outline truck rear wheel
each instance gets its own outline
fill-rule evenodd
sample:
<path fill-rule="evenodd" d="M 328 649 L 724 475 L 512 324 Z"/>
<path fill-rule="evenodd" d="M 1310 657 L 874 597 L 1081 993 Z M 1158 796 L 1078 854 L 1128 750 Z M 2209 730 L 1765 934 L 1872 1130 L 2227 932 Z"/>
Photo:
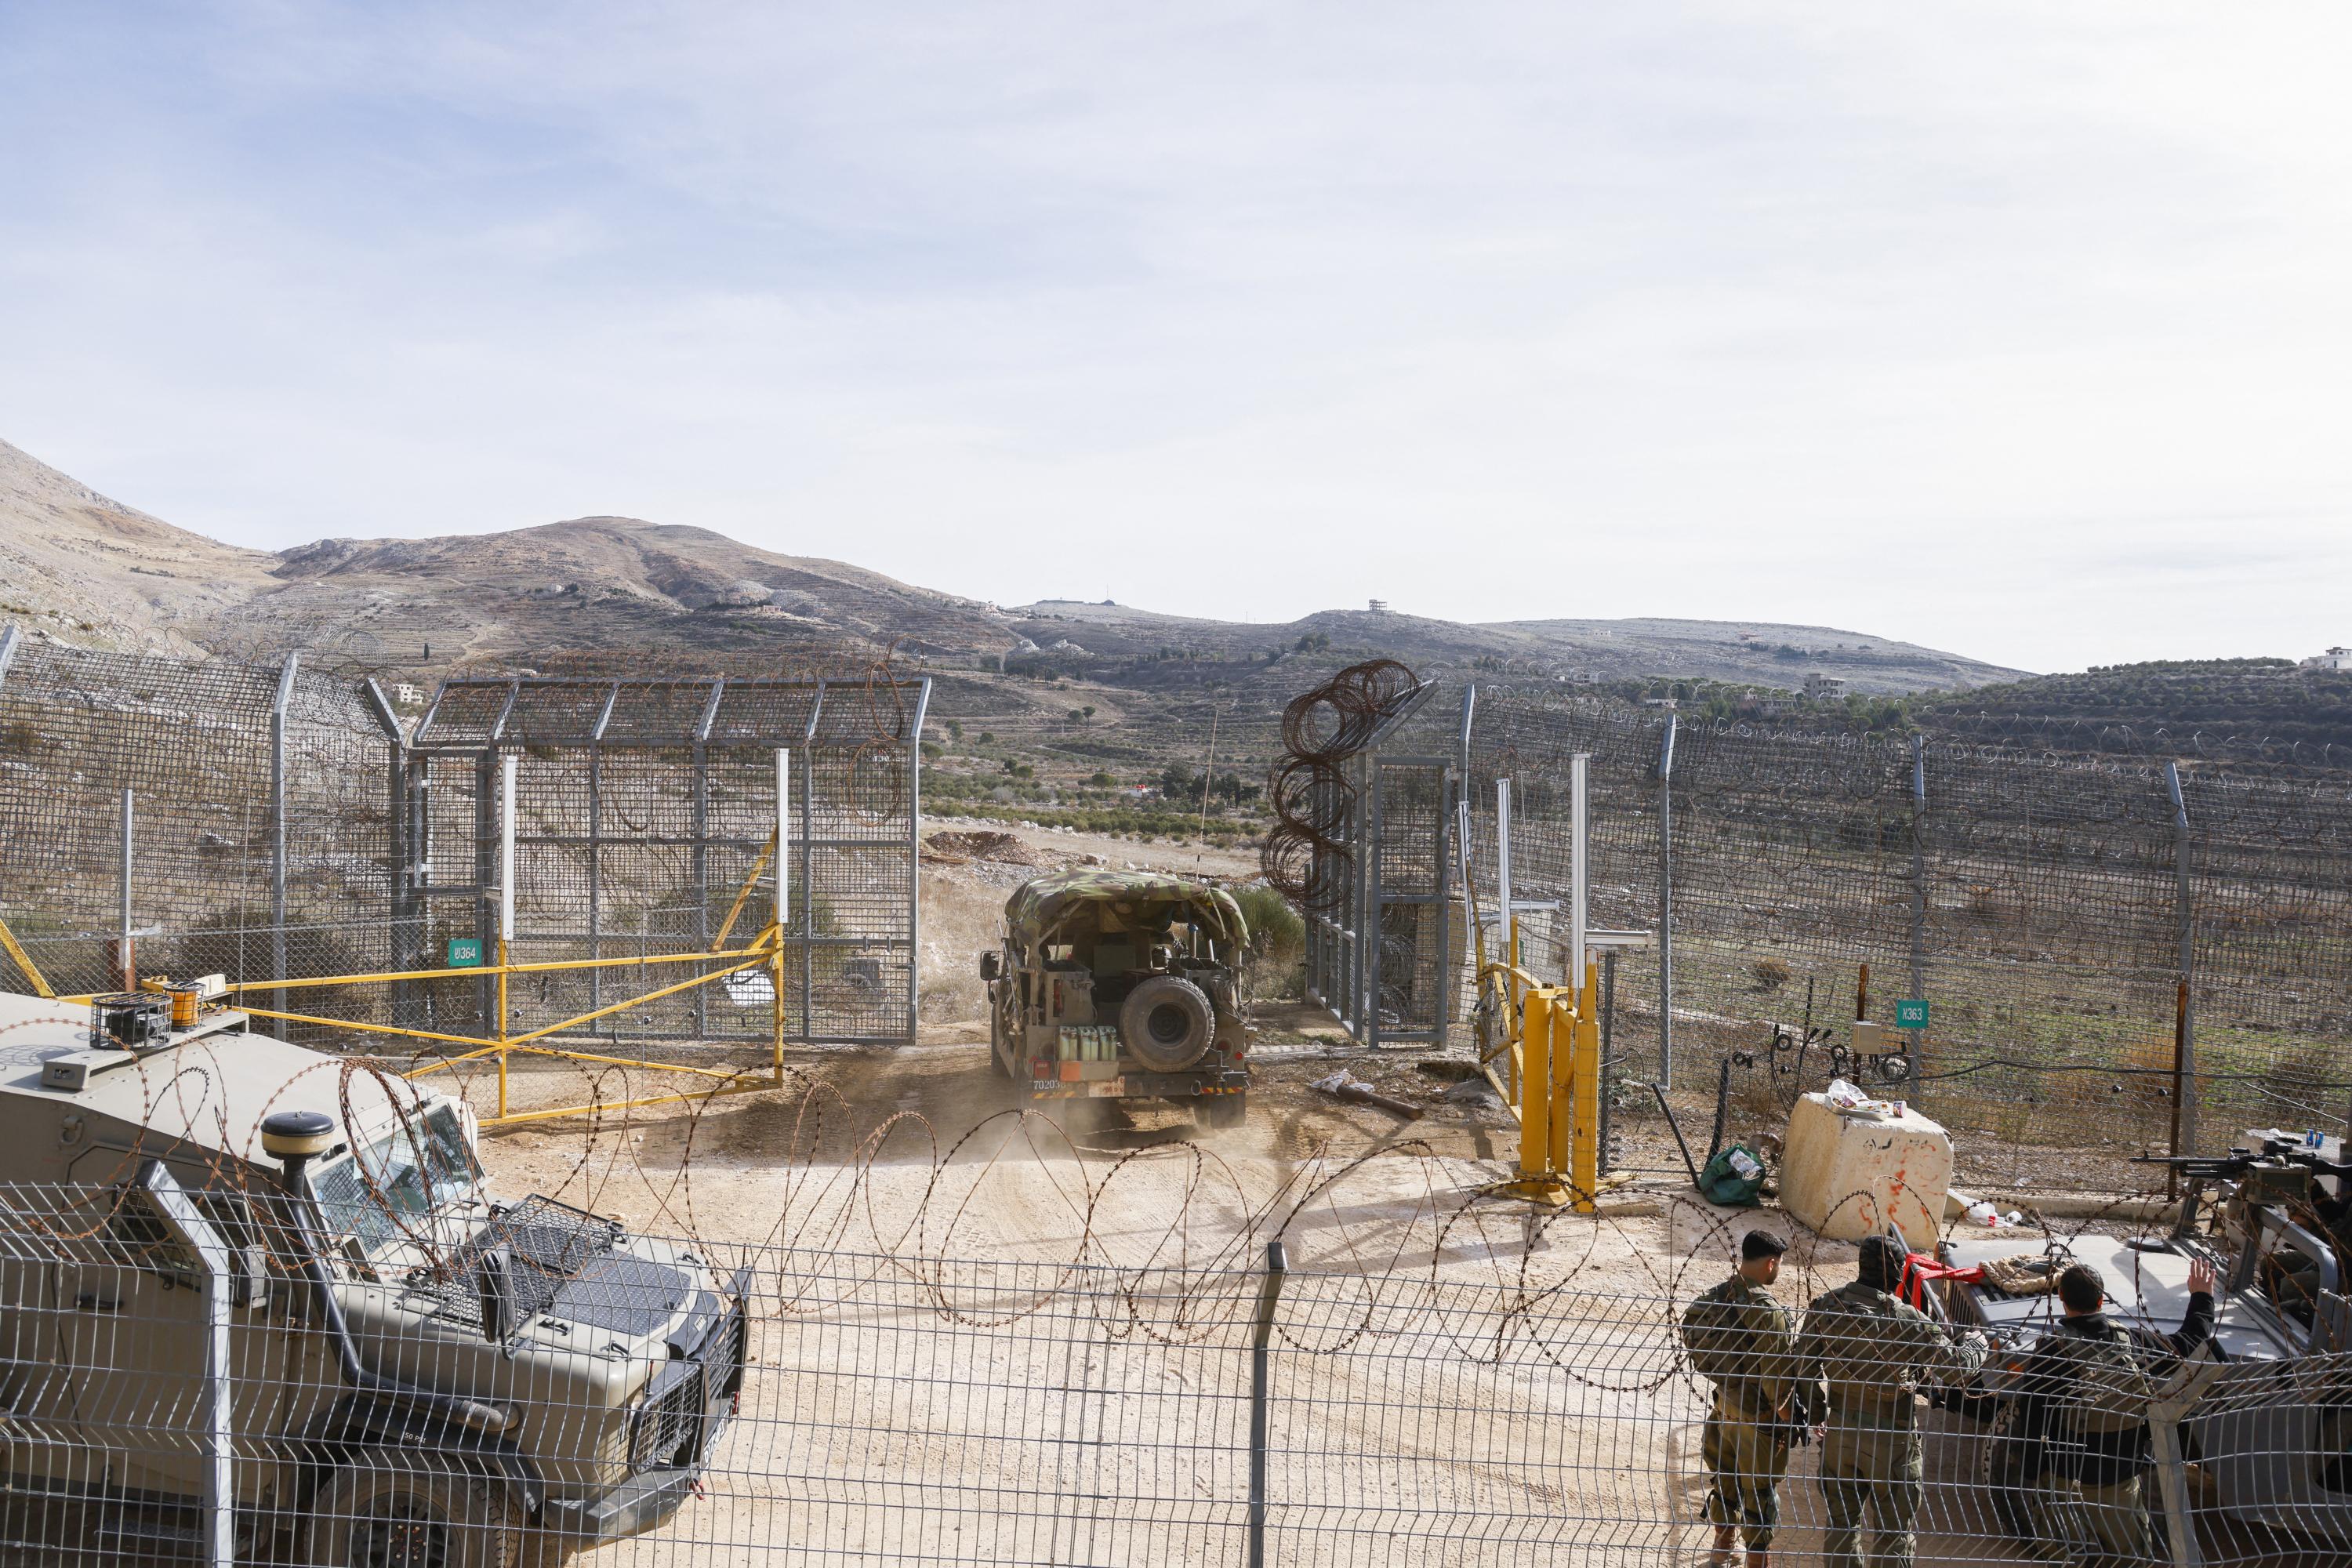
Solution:
<path fill-rule="evenodd" d="M 310 1563 L 316 1568 L 517 1568 L 524 1515 L 503 1483 L 435 1455 L 371 1448 L 357 1451 L 337 1468 L 319 1497 L 310 1529 Z"/>
<path fill-rule="evenodd" d="M 1177 975 L 1154 975 L 1135 986 L 1119 1008 L 1119 1034 L 1126 1050 L 1149 1071 L 1175 1073 L 1192 1066 L 1208 1051 L 1215 1037 L 1215 1014 L 1208 996 L 1192 981 Z"/>

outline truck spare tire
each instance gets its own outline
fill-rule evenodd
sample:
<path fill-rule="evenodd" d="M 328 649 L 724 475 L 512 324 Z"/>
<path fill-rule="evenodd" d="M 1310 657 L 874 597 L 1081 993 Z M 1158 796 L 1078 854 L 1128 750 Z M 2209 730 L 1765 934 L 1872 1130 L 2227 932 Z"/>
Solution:
<path fill-rule="evenodd" d="M 1160 975 L 1149 978 L 1136 986 L 1119 1008 L 1119 1032 L 1126 1049 L 1148 1070 L 1172 1073 L 1191 1067 L 1207 1052 L 1215 1038 L 1215 1017 L 1213 1004 L 1198 985 L 1180 976 Z"/>

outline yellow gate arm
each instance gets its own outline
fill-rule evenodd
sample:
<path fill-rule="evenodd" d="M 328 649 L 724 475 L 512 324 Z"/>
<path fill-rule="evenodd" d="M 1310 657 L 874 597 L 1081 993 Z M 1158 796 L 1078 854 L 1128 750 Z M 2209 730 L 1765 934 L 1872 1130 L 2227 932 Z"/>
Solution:
<path fill-rule="evenodd" d="M 765 873 L 777 848 L 777 834 L 772 831 L 752 868 L 744 880 L 724 921 L 711 942 L 711 951 L 717 952 L 724 946 L 761 877 Z"/>
<path fill-rule="evenodd" d="M 0 944 L 27 978 L 37 994 L 45 999 L 55 999 L 55 993 L 30 956 L 26 952 L 4 920 L 0 920 Z"/>

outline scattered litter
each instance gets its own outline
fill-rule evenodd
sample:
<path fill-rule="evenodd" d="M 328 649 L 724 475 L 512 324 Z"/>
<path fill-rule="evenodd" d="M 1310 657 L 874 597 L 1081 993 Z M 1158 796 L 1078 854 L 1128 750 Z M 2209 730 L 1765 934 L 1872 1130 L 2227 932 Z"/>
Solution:
<path fill-rule="evenodd" d="M 1901 1120 L 1907 1110 L 1906 1101 L 1873 1099 L 1856 1086 L 1843 1079 L 1833 1079 L 1823 1094 L 1824 1101 L 1840 1114 L 1863 1118 Z"/>
<path fill-rule="evenodd" d="M 1420 1119 L 1424 1113 L 1423 1108 L 1381 1093 L 1367 1083 L 1356 1078 L 1344 1068 L 1333 1074 L 1311 1082 L 1309 1087 L 1322 1093 L 1347 1102 L 1373 1106 L 1409 1121 Z"/>

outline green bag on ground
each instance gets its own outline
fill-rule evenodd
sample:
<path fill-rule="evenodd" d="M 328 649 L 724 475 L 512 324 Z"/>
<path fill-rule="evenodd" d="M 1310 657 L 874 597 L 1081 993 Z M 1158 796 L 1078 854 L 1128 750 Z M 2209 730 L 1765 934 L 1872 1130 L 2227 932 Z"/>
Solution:
<path fill-rule="evenodd" d="M 1711 1204 L 1721 1206 L 1745 1207 L 1756 1205 L 1767 1173 L 1761 1154 L 1748 1146 L 1733 1143 L 1717 1152 L 1701 1171 L 1698 1185 L 1701 1195 Z"/>

